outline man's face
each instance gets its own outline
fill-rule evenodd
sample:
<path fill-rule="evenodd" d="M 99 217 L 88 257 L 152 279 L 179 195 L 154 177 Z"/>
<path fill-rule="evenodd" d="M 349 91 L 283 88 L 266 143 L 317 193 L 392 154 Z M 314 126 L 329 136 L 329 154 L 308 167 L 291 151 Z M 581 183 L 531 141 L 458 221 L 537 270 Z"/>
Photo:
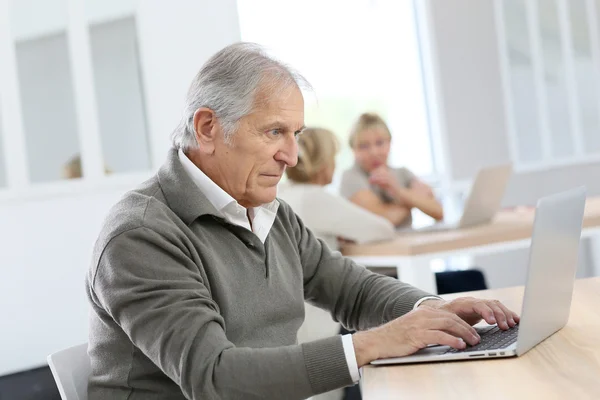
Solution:
<path fill-rule="evenodd" d="M 244 207 L 256 207 L 274 200 L 277 193 L 277 186 L 286 168 L 296 166 L 298 154 L 296 137 L 304 128 L 304 105 L 302 93 L 297 87 L 293 86 L 274 94 L 259 103 L 264 105 L 239 121 L 238 128 L 233 137 L 231 143 L 225 143 L 223 135 L 219 135 L 215 142 L 215 158 L 220 182 L 216 182 Z"/>

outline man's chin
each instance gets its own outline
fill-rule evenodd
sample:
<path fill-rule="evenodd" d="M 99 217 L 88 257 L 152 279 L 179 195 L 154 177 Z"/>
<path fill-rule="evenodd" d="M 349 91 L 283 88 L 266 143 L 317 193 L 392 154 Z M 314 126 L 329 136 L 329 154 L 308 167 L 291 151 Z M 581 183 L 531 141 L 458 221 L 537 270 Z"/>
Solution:
<path fill-rule="evenodd" d="M 259 194 L 252 199 L 251 201 L 253 205 L 251 206 L 253 207 L 257 207 L 266 204 L 270 203 L 275 200 L 277 195 L 277 191 L 276 187 L 271 188 L 273 189 L 269 188 L 264 190 Z"/>
<path fill-rule="evenodd" d="M 267 204 L 273 202 L 276 198 L 277 194 L 276 192 L 272 195 L 266 196 L 260 200 L 263 200 L 261 204 Z"/>

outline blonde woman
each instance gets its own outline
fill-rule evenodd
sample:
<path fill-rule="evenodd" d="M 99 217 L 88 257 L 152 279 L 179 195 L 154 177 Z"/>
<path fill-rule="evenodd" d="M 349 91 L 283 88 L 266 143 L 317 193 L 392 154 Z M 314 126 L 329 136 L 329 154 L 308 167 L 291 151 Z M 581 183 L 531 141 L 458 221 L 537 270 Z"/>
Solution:
<path fill-rule="evenodd" d="M 355 165 L 344 173 L 340 189 L 342 196 L 361 207 L 385 218 L 397 227 L 407 227 L 412 224 L 411 209 L 416 208 L 438 221 L 443 219 L 443 210 L 441 205 L 434 196 L 431 188 L 420 180 L 408 168 L 393 168 L 388 166 L 388 159 L 391 141 L 391 134 L 387 125 L 381 117 L 376 114 L 367 113 L 361 115 L 351 131 L 349 142 L 354 154 L 355 160 Z"/>
<path fill-rule="evenodd" d="M 289 181 L 280 186 L 278 196 L 288 203 L 300 217 L 308 228 L 318 237 L 322 239 L 333 249 L 338 249 L 338 238 L 354 241 L 360 243 L 389 239 L 394 235 L 394 226 L 383 218 L 357 206 L 343 198 L 326 191 L 324 186 L 331 183 L 335 167 L 335 158 L 338 148 L 338 143 L 334 134 L 329 130 L 317 128 L 311 128 L 305 130 L 298 140 L 299 151 L 298 162 L 296 166 L 286 170 Z"/>

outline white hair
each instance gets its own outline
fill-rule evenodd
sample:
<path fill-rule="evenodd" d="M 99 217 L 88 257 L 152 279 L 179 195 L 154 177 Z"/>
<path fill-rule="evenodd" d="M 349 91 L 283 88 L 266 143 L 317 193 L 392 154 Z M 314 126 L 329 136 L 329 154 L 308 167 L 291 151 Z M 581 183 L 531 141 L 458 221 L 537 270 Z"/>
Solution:
<path fill-rule="evenodd" d="M 230 142 L 237 128 L 238 121 L 255 110 L 257 106 L 257 95 L 260 91 L 261 98 L 266 97 L 279 90 L 294 85 L 299 88 L 305 88 L 310 89 L 310 85 L 306 79 L 288 66 L 269 56 L 261 46 L 253 43 L 236 43 L 223 49 L 210 58 L 203 66 L 192 82 L 187 95 L 183 118 L 170 137 L 175 148 L 185 150 L 198 148 L 194 123 L 194 113 L 200 108 L 205 107 L 214 111 L 222 127 L 226 143 Z"/>

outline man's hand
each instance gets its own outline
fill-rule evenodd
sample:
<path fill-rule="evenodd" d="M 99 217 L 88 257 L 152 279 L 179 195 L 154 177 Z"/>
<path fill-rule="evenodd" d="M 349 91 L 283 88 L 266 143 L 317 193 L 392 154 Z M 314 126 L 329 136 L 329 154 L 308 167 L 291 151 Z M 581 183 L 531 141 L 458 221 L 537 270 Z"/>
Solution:
<path fill-rule="evenodd" d="M 469 324 L 473 325 L 479 322 L 483 319 L 490 325 L 497 324 L 499 328 L 505 330 L 515 326 L 520 320 L 519 316 L 514 312 L 510 310 L 500 302 L 496 300 L 487 300 L 470 297 L 461 297 L 451 301 L 435 300 L 426 300 L 418 307 L 426 306 L 447 311 L 456 315 Z"/>
<path fill-rule="evenodd" d="M 480 339 L 475 329 L 455 314 L 439 308 L 426 306 L 421 306 L 407 314 L 377 328 L 367 331 L 359 332 L 353 335 L 353 342 L 358 366 L 362 367 L 371 361 L 380 358 L 398 357 L 409 355 L 431 344 L 447 345 L 459 349 L 465 348 L 465 342 L 471 345 L 478 344 Z"/>
<path fill-rule="evenodd" d="M 369 331 L 359 332 L 353 335 L 353 340 L 357 362 L 359 367 L 379 358 L 399 357 L 409 355 L 431 344 L 445 345 L 459 349 L 466 348 L 465 342 L 471 345 L 477 344 L 480 339 L 476 331 L 472 326 L 483 319 L 489 324 L 497 324 L 501 329 L 506 330 L 516 325 L 521 318 L 497 300 L 487 300 L 468 297 L 463 297 L 450 301 L 433 299 L 422 302 L 417 309 L 391 322 Z"/>

